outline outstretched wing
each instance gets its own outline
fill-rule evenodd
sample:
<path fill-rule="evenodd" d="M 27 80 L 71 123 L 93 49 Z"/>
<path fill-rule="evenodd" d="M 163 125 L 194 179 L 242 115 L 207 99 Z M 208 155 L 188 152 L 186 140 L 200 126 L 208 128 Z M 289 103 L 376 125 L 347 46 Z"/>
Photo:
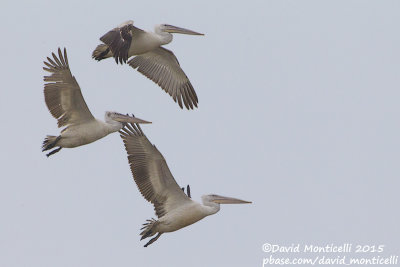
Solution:
<path fill-rule="evenodd" d="M 45 85 L 44 86 L 44 95 L 46 104 L 52 116 L 58 120 L 58 127 L 61 127 L 65 125 L 78 124 L 93 120 L 94 118 L 87 106 L 82 95 L 80 88 L 75 78 L 70 71 L 65 47 L 63 56 L 60 47 L 58 50 L 58 57 L 52 52 L 53 59 L 47 57 L 47 61 L 43 63 L 47 66 L 42 68 L 52 74 L 49 76 L 44 76 Z"/>
<path fill-rule="evenodd" d="M 176 103 L 178 101 L 179 106 L 183 109 L 182 101 L 187 109 L 193 109 L 194 105 L 196 108 L 198 103 L 198 98 L 194 89 L 188 78 L 181 68 L 178 61 L 173 52 L 162 47 L 159 47 L 149 52 L 136 56 L 129 61 L 128 64 L 156 83 L 173 98 Z"/>
<path fill-rule="evenodd" d="M 171 210 L 180 206 L 186 202 L 191 201 L 181 189 L 176 182 L 171 173 L 163 156 L 154 145 L 152 145 L 144 134 L 139 125 L 135 124 L 128 124 L 120 131 L 120 135 L 123 140 L 128 155 L 128 159 L 133 177 L 139 190 L 145 199 L 153 204 L 155 209 L 156 214 L 159 218 L 163 216 Z"/>
<path fill-rule="evenodd" d="M 139 35 L 145 31 L 140 29 L 133 26 L 133 20 L 128 20 L 130 21 L 125 22 L 119 26 L 111 30 L 101 37 L 100 40 L 106 44 L 111 50 L 115 59 L 116 63 L 125 63 L 128 59 L 128 55 L 129 49 L 131 45 L 133 36 L 135 35 Z"/>

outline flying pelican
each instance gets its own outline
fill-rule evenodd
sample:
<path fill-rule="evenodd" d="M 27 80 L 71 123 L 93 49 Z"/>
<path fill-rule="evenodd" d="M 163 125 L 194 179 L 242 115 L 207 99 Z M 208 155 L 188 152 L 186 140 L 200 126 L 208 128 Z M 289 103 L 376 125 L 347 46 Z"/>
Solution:
<path fill-rule="evenodd" d="M 119 131 L 127 122 L 138 123 L 151 123 L 134 117 L 132 117 L 115 112 L 106 111 L 105 116 L 105 122 L 95 119 L 88 108 L 82 95 L 81 90 L 75 78 L 70 71 L 65 47 L 63 55 L 59 47 L 58 52 L 58 57 L 52 52 L 53 60 L 47 56 L 47 61 L 43 63 L 48 67 L 43 67 L 44 70 L 50 72 L 51 76 L 44 76 L 45 85 L 44 90 L 45 102 L 52 116 L 58 120 L 58 127 L 68 126 L 61 131 L 60 136 L 47 136 L 44 141 L 42 147 L 42 151 L 47 151 L 57 146 L 58 148 L 47 154 L 47 157 L 60 151 L 63 147 L 67 148 L 71 148 L 91 143 L 113 132 Z"/>
<path fill-rule="evenodd" d="M 229 197 L 225 197 L 213 194 L 202 196 L 202 204 L 194 201 L 186 195 L 176 182 L 171 173 L 163 156 L 154 145 L 153 146 L 144 134 L 139 125 L 135 124 L 126 124 L 124 128 L 119 131 L 122 138 L 128 155 L 128 159 L 133 177 L 137 185 L 139 190 L 145 199 L 153 204 L 158 220 L 152 219 L 143 224 L 141 235 L 141 241 L 145 238 L 158 234 L 143 246 L 146 247 L 156 241 L 163 233 L 175 231 L 192 224 L 200 220 L 209 215 L 217 213 L 220 209 L 220 204 L 230 204 L 251 203 L 251 202 Z"/>
<path fill-rule="evenodd" d="M 181 68 L 178 61 L 173 52 L 161 46 L 172 42 L 173 36 L 171 33 L 177 33 L 193 35 L 205 35 L 190 30 L 166 24 L 160 24 L 155 26 L 154 32 L 146 32 L 132 25 L 134 21 L 130 20 L 111 30 L 99 39 L 105 44 L 98 45 L 92 54 L 93 58 L 99 61 L 106 58 L 114 57 L 117 64 L 127 62 L 128 58 L 133 57 L 128 62 L 129 65 L 156 83 L 166 92 L 183 108 L 182 101 L 187 109 L 193 109 L 194 106 L 197 107 L 198 99 L 193 87 L 188 78 Z"/>

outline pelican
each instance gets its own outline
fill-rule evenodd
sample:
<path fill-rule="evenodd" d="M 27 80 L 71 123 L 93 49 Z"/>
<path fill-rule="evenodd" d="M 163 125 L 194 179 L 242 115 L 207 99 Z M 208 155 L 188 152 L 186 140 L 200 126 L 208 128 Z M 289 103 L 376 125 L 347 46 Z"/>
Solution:
<path fill-rule="evenodd" d="M 53 59 L 47 57 L 48 62 L 44 61 L 45 67 L 42 68 L 52 74 L 44 77 L 45 84 L 44 89 L 45 102 L 52 116 L 58 120 L 58 127 L 68 126 L 61 131 L 60 136 L 53 136 L 47 135 L 42 146 L 42 151 L 46 151 L 58 146 L 58 148 L 47 154 L 47 157 L 60 151 L 63 147 L 67 148 L 71 148 L 88 144 L 106 136 L 111 133 L 118 131 L 128 122 L 137 123 L 150 123 L 150 122 L 118 113 L 107 111 L 105 114 L 105 122 L 95 119 L 88 108 L 82 95 L 81 90 L 75 78 L 71 73 L 68 62 L 66 50 L 64 47 L 64 56 L 59 47 L 58 52 L 58 57 L 52 52 Z"/>
<path fill-rule="evenodd" d="M 194 201 L 188 196 L 183 191 L 178 185 L 172 175 L 163 156 L 154 145 L 153 146 L 144 134 L 139 125 L 135 124 L 126 124 L 123 129 L 119 131 L 128 155 L 128 159 L 133 177 L 139 190 L 145 199 L 153 204 L 158 220 L 152 219 L 143 224 L 141 235 L 141 240 L 156 235 L 156 236 L 143 246 L 146 247 L 156 241 L 163 233 L 175 231 L 192 224 L 202 219 L 207 216 L 217 213 L 220 209 L 220 204 L 230 204 L 251 203 L 251 202 L 229 197 L 212 194 L 202 196 L 202 204 Z"/>
<path fill-rule="evenodd" d="M 156 83 L 177 102 L 182 109 L 182 101 L 187 109 L 192 109 L 197 106 L 198 98 L 194 89 L 188 78 L 181 68 L 178 61 L 173 52 L 161 46 L 172 42 L 173 36 L 171 33 L 177 33 L 193 35 L 205 35 L 201 33 L 167 24 L 160 24 L 155 26 L 154 32 L 146 32 L 132 25 L 134 21 L 130 20 L 113 29 L 108 32 L 99 39 L 104 43 L 98 45 L 92 54 L 93 58 L 99 61 L 106 58 L 113 57 L 117 63 L 126 63 L 129 57 L 128 64 L 135 69 Z"/>

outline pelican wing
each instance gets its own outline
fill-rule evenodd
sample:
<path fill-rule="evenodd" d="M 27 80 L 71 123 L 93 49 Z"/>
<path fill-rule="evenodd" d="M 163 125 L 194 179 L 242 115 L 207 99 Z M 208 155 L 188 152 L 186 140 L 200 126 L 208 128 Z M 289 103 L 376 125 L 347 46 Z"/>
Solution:
<path fill-rule="evenodd" d="M 101 37 L 100 40 L 106 44 L 111 50 L 115 59 L 116 63 L 125 63 L 128 59 L 128 54 L 132 41 L 133 36 L 139 35 L 145 32 L 140 29 L 133 26 L 133 21 L 130 20 L 111 30 Z"/>
<path fill-rule="evenodd" d="M 43 67 L 44 70 L 50 72 L 51 76 L 44 76 L 45 85 L 44 90 L 45 102 L 52 116 L 58 120 L 58 127 L 71 124 L 78 124 L 89 121 L 94 119 L 94 118 L 87 106 L 82 95 L 80 88 L 75 78 L 70 71 L 65 47 L 63 56 L 60 47 L 58 50 L 58 57 L 52 52 L 53 59 L 47 57 L 47 61 L 43 63 L 48 67 Z"/>
<path fill-rule="evenodd" d="M 163 156 L 154 145 L 152 145 L 142 131 L 139 125 L 135 124 L 127 124 L 120 132 L 121 138 L 122 138 L 128 155 L 128 159 L 133 177 L 137 185 L 139 190 L 145 199 L 153 204 L 155 209 L 156 214 L 159 218 L 163 216 L 171 210 L 183 204 L 184 202 L 191 201 L 181 189 L 173 177 Z"/>
<path fill-rule="evenodd" d="M 188 78 L 181 68 L 177 59 L 171 51 L 162 47 L 160 47 L 148 52 L 137 56 L 129 60 L 128 64 L 135 69 L 156 83 L 173 98 L 176 103 L 178 101 L 179 106 L 183 109 L 182 100 L 187 109 L 193 109 L 193 106 L 197 107 L 198 99 L 194 89 Z"/>

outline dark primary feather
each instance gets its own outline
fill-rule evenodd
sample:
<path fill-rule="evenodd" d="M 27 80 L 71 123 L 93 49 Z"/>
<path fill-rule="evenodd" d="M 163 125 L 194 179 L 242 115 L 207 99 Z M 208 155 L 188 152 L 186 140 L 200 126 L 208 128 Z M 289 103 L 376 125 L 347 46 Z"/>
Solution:
<path fill-rule="evenodd" d="M 108 32 L 99 39 L 106 44 L 111 50 L 115 59 L 116 63 L 125 63 L 128 59 L 128 55 L 129 49 L 131 45 L 132 39 L 132 34 L 133 24 L 127 24 L 120 27 L 115 28 Z"/>

